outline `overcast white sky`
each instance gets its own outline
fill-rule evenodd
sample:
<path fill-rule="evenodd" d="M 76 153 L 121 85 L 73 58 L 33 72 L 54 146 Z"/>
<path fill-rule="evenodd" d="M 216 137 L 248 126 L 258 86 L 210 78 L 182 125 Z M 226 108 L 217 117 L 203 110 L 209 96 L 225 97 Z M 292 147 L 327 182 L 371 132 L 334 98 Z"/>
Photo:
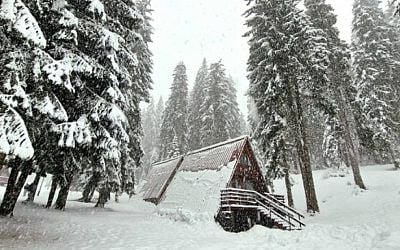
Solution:
<path fill-rule="evenodd" d="M 242 15 L 246 8 L 246 1 L 242 0 L 152 0 L 154 34 L 151 49 L 154 55 L 154 69 L 153 78 L 154 82 L 152 94 L 157 102 L 160 95 L 167 100 L 172 79 L 173 70 L 180 60 L 186 64 L 190 87 L 192 86 L 198 69 L 205 56 L 209 64 L 222 59 L 227 71 L 237 83 L 238 99 L 241 111 L 247 114 L 245 93 L 248 87 L 248 82 L 246 76 L 246 64 L 248 56 L 248 50 L 247 39 L 242 37 L 247 28 L 243 25 L 246 20 Z M 343 39 L 350 41 L 352 12 L 352 0 L 327 0 L 335 9 L 338 16 L 338 25 Z"/>

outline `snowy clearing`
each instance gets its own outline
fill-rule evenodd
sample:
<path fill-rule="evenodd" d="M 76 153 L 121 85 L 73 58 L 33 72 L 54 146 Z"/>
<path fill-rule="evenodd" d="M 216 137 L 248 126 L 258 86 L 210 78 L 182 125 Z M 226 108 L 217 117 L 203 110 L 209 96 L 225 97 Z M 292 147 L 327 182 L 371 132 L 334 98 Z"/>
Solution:
<path fill-rule="evenodd" d="M 275 230 L 257 226 L 246 232 L 240 233 L 229 233 L 224 231 L 213 221 L 203 220 L 175 221 L 167 217 L 159 216 L 154 204 L 143 202 L 138 196 L 129 201 L 124 196 L 119 204 L 110 201 L 106 209 L 94 209 L 93 205 L 70 201 L 79 197 L 80 193 L 71 193 L 66 211 L 45 210 L 40 205 L 26 206 L 18 203 L 13 218 L 0 218 L 0 249 L 353 249 L 374 249 L 391 250 L 400 249 L 400 173 L 392 171 L 393 166 L 386 165 L 362 167 L 363 176 L 368 187 L 368 191 L 362 191 L 354 186 L 351 174 L 342 178 L 325 178 L 327 171 L 314 171 L 318 197 L 322 213 L 313 217 L 306 217 L 305 222 L 307 226 L 304 230 L 292 232 Z M 300 176 L 294 176 L 296 184 L 293 188 L 295 203 L 300 211 L 304 212 L 304 198 Z M 277 193 L 284 194 L 284 186 L 282 181 L 277 181 Z M 45 203 L 47 193 L 43 191 L 36 201 L 41 204 Z M 0 193 L 3 194 L 5 188 L 0 186 Z"/>

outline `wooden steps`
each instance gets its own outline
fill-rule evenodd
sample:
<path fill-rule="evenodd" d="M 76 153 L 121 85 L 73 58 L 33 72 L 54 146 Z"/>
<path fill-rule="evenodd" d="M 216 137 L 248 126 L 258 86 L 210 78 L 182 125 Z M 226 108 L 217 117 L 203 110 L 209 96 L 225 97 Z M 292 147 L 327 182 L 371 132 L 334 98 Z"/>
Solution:
<path fill-rule="evenodd" d="M 235 220 L 235 215 L 239 213 L 241 217 L 246 216 L 249 222 L 249 228 L 255 224 L 260 224 L 268 227 L 281 229 L 284 230 L 299 230 L 306 225 L 301 221 L 304 216 L 292 208 L 288 207 L 284 202 L 284 197 L 280 195 L 262 194 L 255 191 L 231 188 L 221 190 L 220 208 L 219 213 L 223 220 L 233 220 L 229 225 L 234 224 L 243 223 L 243 219 L 237 223 Z M 239 227 L 242 225 L 237 225 L 235 226 Z"/>

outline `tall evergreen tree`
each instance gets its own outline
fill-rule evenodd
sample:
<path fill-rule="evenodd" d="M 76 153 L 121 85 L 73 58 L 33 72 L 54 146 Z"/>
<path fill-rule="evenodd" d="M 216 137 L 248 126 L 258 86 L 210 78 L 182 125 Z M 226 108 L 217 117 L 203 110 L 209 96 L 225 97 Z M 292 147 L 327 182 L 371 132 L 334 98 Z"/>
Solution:
<path fill-rule="evenodd" d="M 355 183 L 361 188 L 366 189 L 360 173 L 358 150 L 357 144 L 354 138 L 356 138 L 353 112 L 351 108 L 348 104 L 351 100 L 349 100 L 348 95 L 353 93 L 350 72 L 350 53 L 344 41 L 339 40 L 339 32 L 335 26 L 337 19 L 333 12 L 334 11 L 331 5 L 327 4 L 325 0 L 305 0 L 305 5 L 307 9 L 306 13 L 310 16 L 314 26 L 324 31 L 327 39 L 327 45 L 330 52 L 329 61 L 328 75 L 330 82 L 329 95 L 335 101 L 336 113 L 336 117 L 327 117 L 326 124 L 326 129 L 324 135 L 324 144 L 325 151 L 324 155 L 329 165 L 338 167 L 340 163 L 340 147 L 343 153 L 342 161 L 349 163 L 352 167 Z"/>
<path fill-rule="evenodd" d="M 162 97 L 161 95 L 157 103 L 155 110 L 156 121 L 157 129 L 157 144 L 159 147 L 160 143 L 159 141 L 160 139 L 160 131 L 162 122 L 162 118 L 164 111 L 164 102 Z"/>
<path fill-rule="evenodd" d="M 236 90 L 233 85 L 233 81 L 226 76 L 225 69 L 221 62 L 216 62 L 218 63 L 211 64 L 205 86 L 205 97 L 201 105 L 199 112 L 201 115 L 200 120 L 202 124 L 200 132 L 202 147 L 214 144 L 240 135 L 240 113 L 236 99 Z"/>
<path fill-rule="evenodd" d="M 327 85 L 327 72 L 328 54 L 326 42 L 322 31 L 314 28 L 308 18 L 296 7 L 299 1 L 293 0 L 263 0 L 261 1 L 249 1 L 250 6 L 246 13 L 247 17 L 247 25 L 250 29 L 245 35 L 249 37 L 250 51 L 250 56 L 248 60 L 248 66 L 250 85 L 249 94 L 254 103 L 258 118 L 254 136 L 265 159 L 269 174 L 275 176 L 280 173 L 279 168 L 285 168 L 292 146 L 290 142 L 294 141 L 294 146 L 299 161 L 302 174 L 308 212 L 318 212 L 319 208 L 315 191 L 310 159 L 310 154 L 305 126 L 305 117 L 302 98 L 310 98 L 316 107 L 330 108 L 323 94 Z"/>
<path fill-rule="evenodd" d="M 33 159 L 25 161 L 35 155 L 33 149 L 37 152 L 42 151 L 40 138 L 44 136 L 53 125 L 67 120 L 68 116 L 60 97 L 64 94 L 68 95 L 75 91 L 71 83 L 69 74 L 58 59 L 50 54 L 48 49 L 50 37 L 47 37 L 45 30 L 35 13 L 35 9 L 31 7 L 32 2 L 16 0 L 17 1 L 4 1 L 0 6 L 0 33 L 2 37 L 0 49 L 1 56 L 0 64 L 1 71 L 0 75 L 2 84 L 0 88 L 0 108 L 2 112 L 0 116 L 0 137 L 2 141 L 1 152 L 11 156 L 17 156 L 7 164 L 12 169 L 7 188 L 0 209 L 0 214 L 5 216 L 12 213 L 19 194 L 28 176 L 34 169 Z M 50 146 L 42 148 L 48 150 Z M 48 14 L 45 9 L 43 14 Z"/>
<path fill-rule="evenodd" d="M 189 104 L 188 129 L 188 144 L 190 150 L 200 149 L 203 145 L 203 141 L 199 132 L 202 126 L 202 122 L 201 118 L 203 115 L 201 112 L 201 106 L 204 101 L 206 93 L 205 93 L 207 77 L 208 77 L 208 68 L 207 64 L 206 59 L 204 59 L 201 66 L 198 70 L 193 88 L 190 93 Z"/>
<path fill-rule="evenodd" d="M 380 9 L 378 0 L 355 0 L 353 7 L 353 12 L 354 16 L 353 21 L 352 49 L 354 57 L 353 62 L 353 70 L 354 82 L 357 89 L 357 95 L 356 102 L 362 112 L 361 118 L 365 125 L 367 130 L 371 131 L 371 141 L 383 150 L 391 153 L 395 167 L 400 169 L 399 126 L 399 118 L 397 110 L 397 89 L 391 84 L 393 76 L 393 69 L 397 63 L 395 55 L 392 54 L 392 45 L 390 41 L 388 26 L 386 25 L 383 11 Z"/>
<path fill-rule="evenodd" d="M 141 175 L 145 176 L 148 174 L 151 164 L 155 162 L 158 158 L 159 152 L 158 140 L 159 134 L 159 124 L 157 120 L 157 115 L 153 98 L 151 98 L 150 102 L 146 109 L 143 112 L 143 132 L 142 145 L 144 153 L 143 161 L 143 165 Z"/>
<path fill-rule="evenodd" d="M 29 82 L 29 89 L 25 85 L 22 90 L 27 90 L 32 101 L 26 99 L 23 104 L 29 119 L 29 128 L 33 145 L 36 150 L 35 161 L 42 170 L 44 165 L 50 165 L 46 170 L 56 176 L 61 187 L 55 207 L 64 209 L 73 174 L 88 167 L 94 176 L 98 176 L 96 182 L 101 193 L 98 205 L 103 207 L 107 191 L 114 190 L 132 192 L 134 187 L 133 176 L 135 167 L 139 165 L 142 154 L 139 140 L 141 132 L 140 122 L 139 101 L 148 100 L 148 89 L 150 88 L 151 56 L 148 46 L 151 30 L 147 23 L 149 19 L 146 1 L 98 1 L 91 0 L 85 2 L 70 0 L 32 2 L 32 1 L 3 1 L 0 10 L 1 21 L 6 23 L 4 27 L 10 36 L 21 37 L 17 41 L 18 47 L 27 51 L 22 54 L 25 58 L 17 60 L 25 70 L 23 74 L 24 81 Z M 31 164 L 24 164 L 23 178 L 32 171 Z M 7 214 L 14 205 L 1 208 Z M 47 126 L 40 126 L 37 121 L 44 122 Z M 23 92 L 19 91 L 20 100 L 24 100 L 22 96 Z M 5 47 L 11 51 L 13 46 Z M 4 204 L 9 202 L 4 198 Z"/>
<path fill-rule="evenodd" d="M 171 88 L 171 93 L 165 107 L 160 135 L 161 146 L 160 159 L 171 158 L 173 155 L 186 153 L 187 145 L 187 130 L 188 132 L 187 123 L 188 97 L 188 83 L 186 71 L 186 67 L 182 61 L 176 67 L 173 74 L 173 82 Z"/>

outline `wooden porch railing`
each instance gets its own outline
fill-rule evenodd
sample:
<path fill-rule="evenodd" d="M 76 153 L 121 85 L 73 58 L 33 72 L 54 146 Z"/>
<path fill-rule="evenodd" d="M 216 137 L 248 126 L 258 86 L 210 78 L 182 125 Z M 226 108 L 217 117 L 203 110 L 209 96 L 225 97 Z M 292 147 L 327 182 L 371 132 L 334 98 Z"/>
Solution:
<path fill-rule="evenodd" d="M 282 228 L 289 230 L 298 229 L 306 225 L 300 220 L 305 217 L 303 215 L 276 198 L 272 195 L 267 193 L 265 194 L 261 194 L 255 191 L 240 189 L 232 188 L 229 188 L 221 190 L 221 207 L 222 211 L 225 211 L 237 208 L 248 209 L 257 209 L 258 212 L 260 212 L 276 223 L 282 226 Z"/>

